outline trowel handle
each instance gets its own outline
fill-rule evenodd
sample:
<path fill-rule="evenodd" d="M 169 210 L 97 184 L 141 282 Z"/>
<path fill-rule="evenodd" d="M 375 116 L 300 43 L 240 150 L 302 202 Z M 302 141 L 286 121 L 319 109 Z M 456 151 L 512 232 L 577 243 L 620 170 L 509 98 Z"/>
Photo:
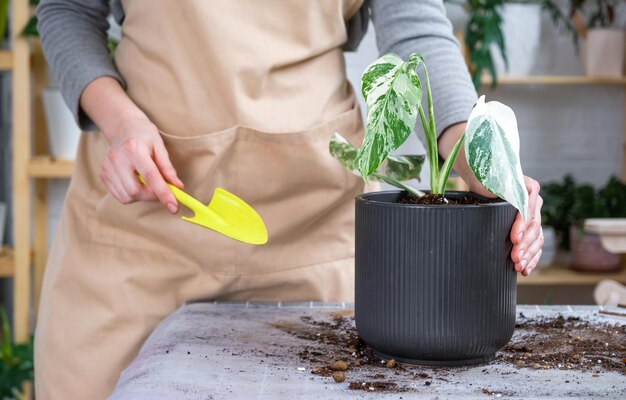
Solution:
<path fill-rule="evenodd" d="M 175 186 L 167 182 L 169 188 L 179 202 L 195 212 L 195 211 L 208 208 L 198 200 L 193 197 L 187 193 Z"/>
<path fill-rule="evenodd" d="M 166 182 L 168 187 L 174 195 L 179 202 L 195 212 L 200 209 L 206 208 L 206 206 L 196 199 L 182 190 L 175 186 L 171 184 Z M 146 185 L 144 178 L 137 172 L 138 179 L 142 184 Z"/>

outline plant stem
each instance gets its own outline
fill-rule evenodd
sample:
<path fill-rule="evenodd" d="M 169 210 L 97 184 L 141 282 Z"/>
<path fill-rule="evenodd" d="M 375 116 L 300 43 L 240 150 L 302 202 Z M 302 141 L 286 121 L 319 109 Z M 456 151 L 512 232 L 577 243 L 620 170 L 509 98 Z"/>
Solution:
<path fill-rule="evenodd" d="M 431 193 L 436 194 L 443 194 L 443 191 L 440 191 L 437 186 L 440 179 L 439 164 L 436 128 L 435 122 L 434 109 L 430 84 L 429 77 L 426 65 L 422 62 L 426 84 L 427 101 L 428 111 L 428 120 L 426 117 L 425 113 L 421 104 L 418 104 L 418 109 L 424 132 L 427 145 L 427 150 L 430 168 L 430 181 Z"/>
<path fill-rule="evenodd" d="M 421 105 L 418 105 L 418 110 L 422 124 L 426 140 L 427 157 L 429 162 L 430 170 L 430 185 L 432 194 L 436 194 L 436 186 L 439 179 L 438 152 L 436 135 L 433 135 L 430 131 L 430 127 Z"/>
<path fill-rule="evenodd" d="M 443 165 L 439 176 L 438 187 L 442 194 L 444 194 L 446 189 L 448 179 L 457 156 L 465 137 L 465 133 L 459 139 L 448 156 Z"/>
<path fill-rule="evenodd" d="M 427 93 L 427 102 L 429 114 L 429 125 L 431 134 L 435 140 L 435 148 L 436 146 L 436 123 L 434 113 L 434 108 L 430 86 L 429 76 L 427 68 L 425 64 L 423 64 L 424 72 L 426 80 L 427 88 L 428 88 Z M 436 157 L 438 157 L 438 153 L 436 151 Z"/>

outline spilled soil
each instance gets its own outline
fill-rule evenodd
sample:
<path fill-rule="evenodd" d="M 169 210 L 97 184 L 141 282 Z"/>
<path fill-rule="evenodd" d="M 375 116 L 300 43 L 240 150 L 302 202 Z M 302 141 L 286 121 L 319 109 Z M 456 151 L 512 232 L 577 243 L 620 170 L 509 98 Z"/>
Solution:
<path fill-rule="evenodd" d="M 319 320 L 306 316 L 301 318 L 301 324 L 278 324 L 274 326 L 299 338 L 311 342 L 311 346 L 305 346 L 298 354 L 300 360 L 310 365 L 314 374 L 336 382 L 348 381 L 350 390 L 370 392 L 401 393 L 412 389 L 399 383 L 409 381 L 428 387 L 434 380 L 449 381 L 452 374 L 460 369 L 477 368 L 481 367 L 440 368 L 411 366 L 380 358 L 360 339 L 354 326 L 354 318 L 337 313 L 327 320 Z M 613 371 L 626 375 L 626 326 L 594 325 L 575 317 L 566 318 L 561 315 L 555 318 L 531 319 L 520 314 L 513 339 L 497 354 L 494 363 L 538 370 L 553 369 L 587 371 L 595 375 L 608 371 Z M 351 377 L 358 371 L 359 379 Z M 393 379 L 400 376 L 404 379 Z"/>
<path fill-rule="evenodd" d="M 599 372 L 606 371 L 614 371 L 626 375 L 626 324 L 619 327 L 607 325 L 591 325 L 579 318 L 559 316 L 553 319 L 537 320 L 521 318 L 516 325 L 517 336 L 498 353 L 497 361 L 507 363 L 512 363 L 519 368 L 550 369 L 554 368 L 563 369 Z"/>

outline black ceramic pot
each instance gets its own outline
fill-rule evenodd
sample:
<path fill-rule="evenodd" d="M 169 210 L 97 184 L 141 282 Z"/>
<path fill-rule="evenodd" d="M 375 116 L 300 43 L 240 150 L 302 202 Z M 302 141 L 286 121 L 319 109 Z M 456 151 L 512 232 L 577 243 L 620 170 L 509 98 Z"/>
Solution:
<path fill-rule="evenodd" d="M 517 210 L 505 201 L 480 205 L 430 206 L 397 204 L 404 191 L 389 191 L 363 194 L 356 198 L 356 295 L 355 302 L 356 326 L 361 338 L 384 358 L 405 362 L 429 365 L 457 365 L 474 364 L 488 361 L 509 341 L 514 331 L 516 298 L 516 274 L 510 255 L 512 247 L 509 235 Z M 454 198 L 468 194 L 461 192 L 447 192 L 445 197 Z"/>

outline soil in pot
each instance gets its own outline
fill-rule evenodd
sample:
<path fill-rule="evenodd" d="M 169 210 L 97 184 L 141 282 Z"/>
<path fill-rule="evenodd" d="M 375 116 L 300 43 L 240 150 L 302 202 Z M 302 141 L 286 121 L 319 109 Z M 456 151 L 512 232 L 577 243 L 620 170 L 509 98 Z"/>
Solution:
<path fill-rule="evenodd" d="M 447 198 L 442 195 L 427 194 L 421 197 L 409 195 L 402 196 L 398 202 L 398 203 L 403 204 L 430 205 L 475 205 L 499 202 L 503 200 L 497 199 L 478 198 L 474 195 L 469 194 L 456 198 Z"/>

